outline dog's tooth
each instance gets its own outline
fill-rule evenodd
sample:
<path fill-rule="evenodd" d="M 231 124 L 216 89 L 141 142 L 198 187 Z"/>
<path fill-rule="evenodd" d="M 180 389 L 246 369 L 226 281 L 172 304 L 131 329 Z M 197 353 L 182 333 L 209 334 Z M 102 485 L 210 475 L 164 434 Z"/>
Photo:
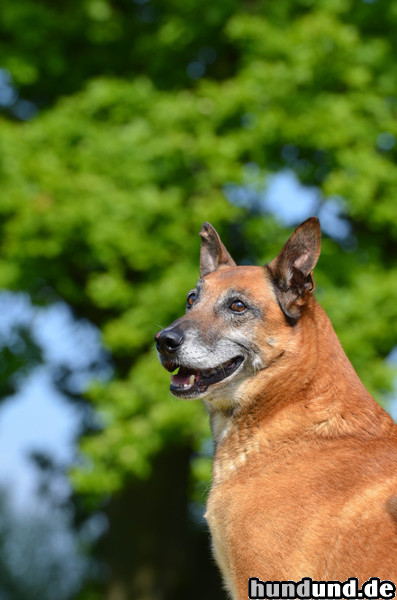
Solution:
<path fill-rule="evenodd" d="M 195 376 L 193 373 L 190 377 L 189 382 L 190 385 L 193 385 L 195 380 Z"/>

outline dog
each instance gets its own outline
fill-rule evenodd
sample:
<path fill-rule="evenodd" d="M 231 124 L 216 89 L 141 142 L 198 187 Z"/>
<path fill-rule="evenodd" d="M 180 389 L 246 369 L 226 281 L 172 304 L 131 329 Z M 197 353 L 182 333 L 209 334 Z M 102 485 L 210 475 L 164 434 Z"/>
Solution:
<path fill-rule="evenodd" d="M 186 314 L 155 335 L 155 340 L 161 364 L 169 371 L 179 370 L 171 379 L 170 391 L 177 397 L 187 399 L 202 398 L 208 411 L 214 442 L 213 479 L 205 516 L 210 529 L 214 556 L 221 571 L 226 589 L 233 600 L 247 599 L 247 581 L 252 577 L 262 581 L 297 581 L 307 577 L 317 581 L 343 581 L 353 577 L 362 582 L 375 578 L 397 582 L 397 426 L 366 390 L 344 352 L 329 319 L 314 297 L 313 270 L 320 255 L 321 235 L 319 220 L 312 216 L 298 227 L 274 260 L 264 266 L 236 266 L 215 229 L 207 222 L 201 228 L 200 277 L 196 287 L 187 294 Z"/>

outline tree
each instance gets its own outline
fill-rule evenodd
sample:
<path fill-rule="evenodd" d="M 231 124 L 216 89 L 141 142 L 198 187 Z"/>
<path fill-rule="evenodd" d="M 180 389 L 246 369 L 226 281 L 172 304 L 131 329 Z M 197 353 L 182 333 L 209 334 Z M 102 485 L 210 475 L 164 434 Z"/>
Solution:
<path fill-rule="evenodd" d="M 322 256 L 316 271 L 317 292 L 359 374 L 378 400 L 385 401 L 394 373 L 386 362 L 397 335 L 396 206 L 393 195 L 396 184 L 396 52 L 393 25 L 397 17 L 397 3 L 354 3 L 344 0 L 219 3 L 215 9 L 192 0 L 187 4 L 154 2 L 133 7 L 136 12 L 150 7 L 159 16 L 146 27 L 145 20 L 124 23 L 126 5 L 106 2 L 72 5 L 63 33 L 61 12 L 55 20 L 53 5 L 25 3 L 19 11 L 7 1 L 2 9 L 16 18 L 8 17 L 9 38 L 22 40 L 22 23 L 29 11 L 43 11 L 39 29 L 55 21 L 59 38 L 54 44 L 54 54 L 31 51 L 41 45 L 28 37 L 6 56 L 21 95 L 37 102 L 42 89 L 53 102 L 57 83 L 59 95 L 70 92 L 29 123 L 3 122 L 0 133 L 1 229 L 1 283 L 5 288 L 28 290 L 34 302 L 51 302 L 60 297 L 72 306 L 76 315 L 97 324 L 112 358 L 115 373 L 111 382 L 93 382 L 87 394 L 102 420 L 102 431 L 80 440 L 84 459 L 72 475 L 76 487 L 88 500 L 118 493 L 107 509 L 115 526 L 103 551 L 114 557 L 114 540 L 125 531 L 122 549 L 128 557 L 128 540 L 132 539 L 134 562 L 116 559 L 114 583 L 122 597 L 160 597 L 202 597 L 200 586 L 190 587 L 176 575 L 184 569 L 189 521 L 174 519 L 173 563 L 165 568 L 164 549 L 154 558 L 160 523 L 164 524 L 182 490 L 197 486 L 188 467 L 194 455 L 193 472 L 208 479 L 208 461 L 199 456 L 208 433 L 207 418 L 199 405 L 170 402 L 166 373 L 157 364 L 152 341 L 155 332 L 182 313 L 185 294 L 198 277 L 198 232 L 204 219 L 214 223 L 235 259 L 260 263 L 273 258 L 288 235 L 283 226 L 263 210 L 267 174 L 284 169 L 293 170 L 304 184 L 318 187 L 316 211 L 323 215 L 331 200 L 351 226 L 344 236 L 325 236 Z M 57 72 L 63 75 L 81 42 L 85 57 L 61 85 L 62 75 L 51 76 L 49 64 L 59 54 L 64 62 Z M 36 77 L 25 84 L 12 66 L 16 56 L 25 65 L 36 66 Z M 197 553 L 202 582 L 206 582 L 205 543 L 200 538 Z M 116 66 L 120 49 L 132 44 L 131 53 Z M 172 483 L 168 498 L 161 495 L 167 480 Z M 147 522 L 145 546 L 140 523 Z M 184 498 L 179 510 L 186 513 L 188 501 Z M 101 35 L 93 36 L 90 18 Z M 242 191 L 245 206 L 236 206 Z M 170 474 L 159 488 L 164 473 Z M 162 563 L 161 578 L 155 576 Z"/>

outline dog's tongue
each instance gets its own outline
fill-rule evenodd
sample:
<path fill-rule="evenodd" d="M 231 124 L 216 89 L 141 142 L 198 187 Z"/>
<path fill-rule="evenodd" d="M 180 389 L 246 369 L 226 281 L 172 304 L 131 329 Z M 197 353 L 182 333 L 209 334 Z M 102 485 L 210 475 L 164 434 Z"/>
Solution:
<path fill-rule="evenodd" d="M 186 385 L 192 385 L 194 382 L 194 375 L 191 371 L 185 370 L 180 368 L 178 373 L 174 374 L 172 377 L 172 383 L 179 386 Z"/>

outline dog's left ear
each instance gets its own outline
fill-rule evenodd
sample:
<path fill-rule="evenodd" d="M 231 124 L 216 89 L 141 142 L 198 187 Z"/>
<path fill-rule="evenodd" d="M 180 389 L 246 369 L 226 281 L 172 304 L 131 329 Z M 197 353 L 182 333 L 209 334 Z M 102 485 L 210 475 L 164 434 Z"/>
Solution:
<path fill-rule="evenodd" d="M 295 319 L 299 317 L 300 309 L 306 302 L 310 293 L 314 291 L 315 286 L 312 273 L 320 254 L 321 246 L 321 231 L 318 217 L 312 217 L 301 223 L 286 243 L 279 254 L 268 266 L 273 276 L 277 289 L 278 300 L 283 311 L 288 317 Z"/>
<path fill-rule="evenodd" d="M 222 266 L 236 266 L 236 264 L 224 246 L 218 234 L 211 224 L 205 221 L 199 234 L 201 238 L 200 263 L 200 276 L 203 277 Z"/>

